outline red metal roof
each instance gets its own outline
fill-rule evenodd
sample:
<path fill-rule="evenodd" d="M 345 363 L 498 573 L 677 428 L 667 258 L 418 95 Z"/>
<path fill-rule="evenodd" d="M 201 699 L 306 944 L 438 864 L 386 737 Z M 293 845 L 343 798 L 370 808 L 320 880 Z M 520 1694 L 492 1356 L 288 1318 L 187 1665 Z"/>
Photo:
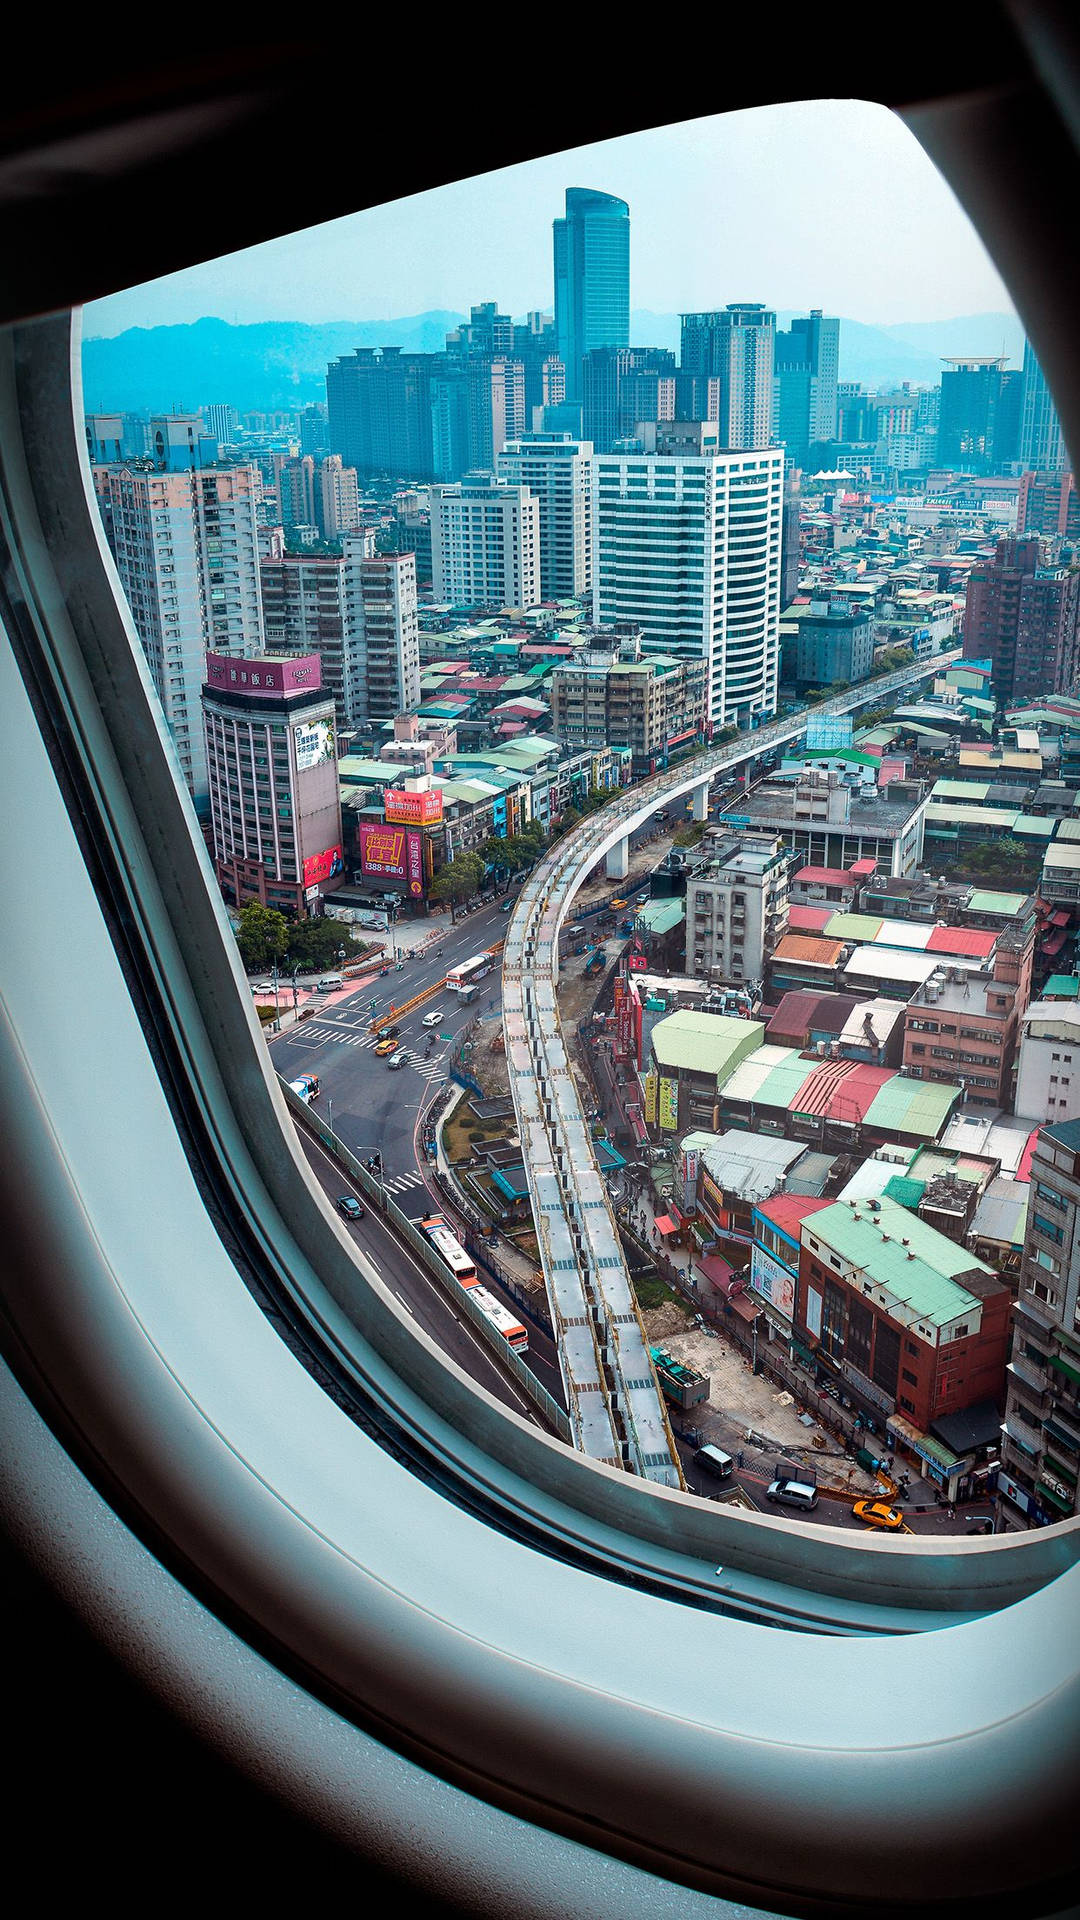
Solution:
<path fill-rule="evenodd" d="M 774 952 L 774 960 L 816 965 L 831 968 L 836 966 L 844 950 L 844 941 L 820 938 L 808 935 L 788 934 L 781 939 Z"/>
<path fill-rule="evenodd" d="M 795 882 L 804 883 L 852 886 L 851 875 L 848 870 L 814 866 L 805 866 L 794 875 Z"/>
<path fill-rule="evenodd" d="M 1048 937 L 1044 937 L 1040 943 L 1041 952 L 1046 955 L 1052 957 L 1060 951 L 1065 943 L 1067 936 L 1064 931 L 1058 930 Z"/>
<path fill-rule="evenodd" d="M 869 877 L 875 873 L 877 868 L 877 860 L 867 857 L 854 861 L 849 870 L 851 875 L 856 878 Z"/>
<path fill-rule="evenodd" d="M 853 1123 L 862 1121 L 882 1085 L 895 1077 L 893 1070 L 842 1060 L 828 1060 L 813 1069 L 790 1103 L 790 1110 L 811 1115 L 822 1115 L 830 1120 Z"/>
<path fill-rule="evenodd" d="M 788 927 L 790 932 L 820 932 L 837 909 L 833 904 L 825 907 L 793 906 L 789 908 Z"/>
<path fill-rule="evenodd" d="M 1017 1179 L 1030 1182 L 1032 1158 L 1039 1135 L 1040 1130 L 1037 1126 L 1030 1134 L 1021 1157 L 1017 1171 Z"/>
<path fill-rule="evenodd" d="M 755 1210 L 792 1238 L 798 1240 L 800 1223 L 808 1215 L 834 1203 L 827 1199 L 785 1194 L 780 1194 L 759 1203 Z"/>
<path fill-rule="evenodd" d="M 936 927 L 931 934 L 924 951 L 980 958 L 988 958 L 996 946 L 998 936 L 995 932 L 966 928 Z"/>

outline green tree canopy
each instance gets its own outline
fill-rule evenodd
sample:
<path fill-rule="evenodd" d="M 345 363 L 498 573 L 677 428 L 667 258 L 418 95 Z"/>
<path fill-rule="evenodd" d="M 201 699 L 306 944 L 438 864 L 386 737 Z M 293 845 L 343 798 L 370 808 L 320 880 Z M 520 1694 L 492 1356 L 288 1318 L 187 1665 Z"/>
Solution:
<path fill-rule="evenodd" d="M 457 856 L 444 866 L 435 878 L 430 889 L 429 897 L 437 901 L 464 901 L 474 896 L 484 875 L 485 863 L 475 852 L 465 852 Z"/>
<path fill-rule="evenodd" d="M 284 957 L 288 946 L 289 923 L 281 912 L 266 907 L 257 901 L 251 901 L 241 910 L 236 936 L 242 960 L 247 971 L 265 970 Z"/>
<path fill-rule="evenodd" d="M 351 940 L 347 929 L 339 922 L 330 918 L 299 920 L 289 927 L 287 959 L 291 968 L 299 965 L 306 970 L 327 970 L 338 966 L 339 949 L 344 948 L 348 957 L 354 957 L 359 949 Z"/>

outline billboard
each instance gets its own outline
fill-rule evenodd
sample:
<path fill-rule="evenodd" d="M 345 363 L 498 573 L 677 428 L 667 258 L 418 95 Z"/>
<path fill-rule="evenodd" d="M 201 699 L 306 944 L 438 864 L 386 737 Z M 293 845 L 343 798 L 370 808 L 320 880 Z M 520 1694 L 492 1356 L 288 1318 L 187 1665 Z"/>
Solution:
<path fill-rule="evenodd" d="M 398 826 L 387 826 L 363 823 L 359 827 L 361 869 L 364 880 L 402 883 L 413 897 L 423 896 L 424 887 L 423 834 Z"/>
<path fill-rule="evenodd" d="M 303 865 L 303 884 L 306 889 L 316 888 L 318 884 L 336 876 L 343 871 L 343 847 L 338 844 L 304 860 Z"/>
<path fill-rule="evenodd" d="M 660 1128 L 666 1131 L 676 1131 L 678 1124 L 678 1082 L 665 1076 L 659 1079 L 659 1100 L 658 1107 Z"/>
<path fill-rule="evenodd" d="M 644 1083 L 644 1108 L 646 1124 L 654 1125 L 656 1120 L 657 1088 L 657 1074 L 650 1073 L 645 1076 Z"/>
<path fill-rule="evenodd" d="M 385 818 L 388 823 L 415 825 L 439 825 L 443 817 L 443 796 L 441 788 L 419 791 L 388 787 L 383 792 Z"/>
<path fill-rule="evenodd" d="M 331 720 L 299 721 L 292 730 L 297 772 L 303 772 L 335 758 L 334 724 Z"/>
<path fill-rule="evenodd" d="M 751 1284 L 754 1290 L 789 1321 L 793 1318 L 795 1301 L 795 1280 L 790 1272 L 756 1243 L 752 1252 Z"/>

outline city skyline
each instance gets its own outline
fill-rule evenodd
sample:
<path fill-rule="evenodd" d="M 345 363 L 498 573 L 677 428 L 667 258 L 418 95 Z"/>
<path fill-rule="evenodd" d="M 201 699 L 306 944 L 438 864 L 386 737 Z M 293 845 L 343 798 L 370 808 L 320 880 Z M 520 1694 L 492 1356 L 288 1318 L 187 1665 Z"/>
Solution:
<path fill-rule="evenodd" d="M 636 309 L 704 310 L 751 297 L 783 310 L 821 308 L 885 326 L 993 310 L 1012 311 L 1012 300 L 967 217 L 914 138 L 890 111 L 867 101 L 802 102 L 692 121 L 559 153 L 363 211 L 109 296 L 86 307 L 84 329 L 88 338 L 215 315 L 231 321 L 380 319 L 437 309 L 466 311 L 478 298 L 495 297 L 513 314 L 552 308 L 551 231 L 569 185 L 588 186 L 628 201 L 632 220 L 631 303 Z"/>

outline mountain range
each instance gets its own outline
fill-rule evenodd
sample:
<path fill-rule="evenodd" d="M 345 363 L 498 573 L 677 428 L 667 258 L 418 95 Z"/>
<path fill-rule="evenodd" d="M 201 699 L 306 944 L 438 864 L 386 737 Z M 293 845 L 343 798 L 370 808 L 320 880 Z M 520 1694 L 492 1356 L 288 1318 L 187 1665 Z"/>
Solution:
<path fill-rule="evenodd" d="M 210 316 L 190 324 L 127 330 L 110 338 L 86 338 L 82 353 L 84 398 L 88 411 L 187 411 L 218 402 L 230 402 L 240 413 L 297 407 L 325 399 L 325 372 L 328 361 L 357 347 L 395 345 L 415 351 L 441 351 L 446 332 L 468 316 L 439 310 L 385 321 L 346 321 L 309 325 L 292 321 L 237 325 Z M 872 386 L 931 385 L 939 380 L 943 355 L 1004 353 L 1014 367 L 1023 363 L 1023 330 L 1015 314 L 994 313 L 884 327 L 841 318 L 839 379 Z M 678 349 L 679 315 L 636 309 L 631 318 L 632 343 Z M 778 325 L 788 327 L 796 309 L 777 312 Z"/>

